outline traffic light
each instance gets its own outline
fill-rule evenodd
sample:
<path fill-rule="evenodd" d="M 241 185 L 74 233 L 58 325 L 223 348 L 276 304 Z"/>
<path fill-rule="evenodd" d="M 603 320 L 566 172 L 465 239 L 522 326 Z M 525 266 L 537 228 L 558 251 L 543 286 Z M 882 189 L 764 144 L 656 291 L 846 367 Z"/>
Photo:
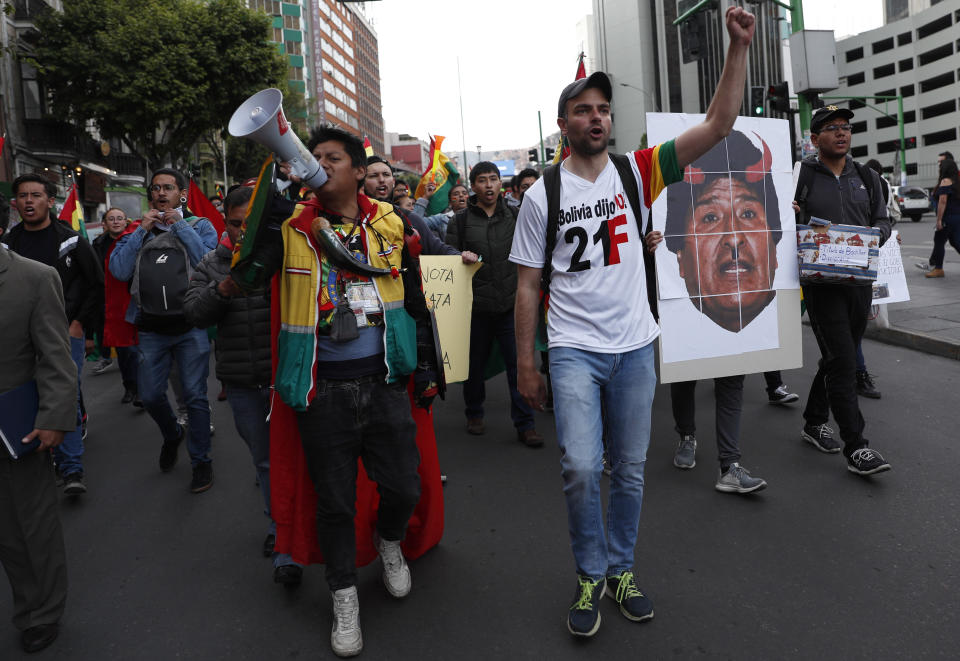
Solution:
<path fill-rule="evenodd" d="M 905 139 L 905 146 L 907 149 L 911 149 L 916 148 L 916 137 L 908 137 L 906 138 Z"/>
<path fill-rule="evenodd" d="M 790 111 L 790 107 L 788 83 L 785 81 L 780 83 L 770 85 L 767 89 L 767 100 L 772 104 L 774 111 L 784 113 Z"/>
<path fill-rule="evenodd" d="M 533 163 L 537 163 L 539 161 L 537 153 L 537 151 L 535 148 L 533 149 L 528 150 L 529 161 Z"/>
<path fill-rule="evenodd" d="M 764 111 L 764 100 L 765 88 L 757 86 L 750 87 L 750 94 L 751 114 L 754 116 L 762 116 Z"/>
<path fill-rule="evenodd" d="M 554 158 L 555 150 L 554 148 L 547 147 L 545 150 L 545 162 L 552 162 Z"/>

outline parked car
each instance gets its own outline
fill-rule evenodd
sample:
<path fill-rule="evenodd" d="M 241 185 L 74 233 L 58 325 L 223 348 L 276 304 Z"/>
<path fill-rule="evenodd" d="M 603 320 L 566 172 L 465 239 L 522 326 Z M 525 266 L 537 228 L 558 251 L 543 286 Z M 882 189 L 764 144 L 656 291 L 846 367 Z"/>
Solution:
<path fill-rule="evenodd" d="M 907 186 L 901 186 L 896 190 L 895 194 L 903 216 L 907 216 L 914 222 L 919 222 L 923 214 L 932 210 L 931 200 L 929 195 L 925 189 L 919 187 Z"/>

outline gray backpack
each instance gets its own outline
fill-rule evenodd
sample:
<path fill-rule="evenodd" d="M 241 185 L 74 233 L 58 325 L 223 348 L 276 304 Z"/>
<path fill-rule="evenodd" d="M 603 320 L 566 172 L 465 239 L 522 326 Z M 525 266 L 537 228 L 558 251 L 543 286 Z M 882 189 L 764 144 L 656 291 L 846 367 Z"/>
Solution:
<path fill-rule="evenodd" d="M 144 315 L 164 317 L 182 316 L 184 299 L 189 283 L 194 271 L 186 248 L 171 230 L 157 234 L 144 244 L 138 254 L 130 290 Z M 203 219 L 196 217 L 186 221 L 193 228 Z"/>

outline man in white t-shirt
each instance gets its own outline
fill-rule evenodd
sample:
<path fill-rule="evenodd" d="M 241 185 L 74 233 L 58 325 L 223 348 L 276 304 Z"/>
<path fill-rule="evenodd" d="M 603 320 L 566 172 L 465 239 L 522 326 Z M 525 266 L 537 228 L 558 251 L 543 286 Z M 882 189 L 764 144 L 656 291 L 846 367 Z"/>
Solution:
<path fill-rule="evenodd" d="M 560 200 L 554 246 L 549 262 L 545 260 L 548 199 L 543 177 L 527 190 L 518 218 L 510 260 L 518 264 L 516 315 L 519 390 L 531 405 L 542 409 L 546 394 L 545 384 L 534 363 L 534 345 L 542 270 L 546 264 L 551 279 L 547 324 L 555 416 L 572 546 L 578 578 L 575 600 L 568 613 L 568 630 L 576 636 L 593 636 L 600 626 L 599 601 L 604 591 L 618 603 L 621 613 L 633 622 L 653 618 L 653 606 L 633 580 L 633 556 L 643 492 L 643 473 L 650 432 L 650 413 L 656 381 L 652 343 L 660 331 L 648 302 L 640 227 L 646 225 L 650 204 L 667 185 L 681 179 L 684 167 L 706 152 L 730 132 L 743 98 L 747 52 L 755 28 L 754 16 L 738 7 L 729 7 L 725 17 L 730 44 L 718 87 L 703 123 L 656 147 L 631 153 L 627 157 L 638 190 L 627 192 L 607 150 L 610 135 L 612 86 L 602 71 L 568 85 L 560 95 L 557 123 L 570 144 L 571 154 L 559 167 Z M 604 406 L 609 456 L 612 468 L 606 532 L 600 489 L 603 447 L 602 442 L 601 402 Z M 628 202 L 639 194 L 640 209 Z"/>

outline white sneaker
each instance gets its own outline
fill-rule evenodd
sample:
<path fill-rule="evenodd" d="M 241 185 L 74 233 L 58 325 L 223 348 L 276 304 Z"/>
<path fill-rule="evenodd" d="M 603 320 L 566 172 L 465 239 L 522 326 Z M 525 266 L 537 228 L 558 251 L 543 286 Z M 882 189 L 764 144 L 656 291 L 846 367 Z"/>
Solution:
<path fill-rule="evenodd" d="M 376 547 L 383 564 L 383 582 L 388 592 L 395 598 L 405 597 L 410 592 L 412 585 L 411 573 L 400 548 L 400 542 L 383 540 L 377 537 L 376 542 Z"/>
<path fill-rule="evenodd" d="M 338 590 L 332 594 L 333 606 L 333 625 L 331 635 L 331 648 L 338 657 L 350 657 L 358 655 L 362 650 L 363 646 L 362 635 L 359 620 L 359 606 L 356 586 L 352 586 Z"/>

